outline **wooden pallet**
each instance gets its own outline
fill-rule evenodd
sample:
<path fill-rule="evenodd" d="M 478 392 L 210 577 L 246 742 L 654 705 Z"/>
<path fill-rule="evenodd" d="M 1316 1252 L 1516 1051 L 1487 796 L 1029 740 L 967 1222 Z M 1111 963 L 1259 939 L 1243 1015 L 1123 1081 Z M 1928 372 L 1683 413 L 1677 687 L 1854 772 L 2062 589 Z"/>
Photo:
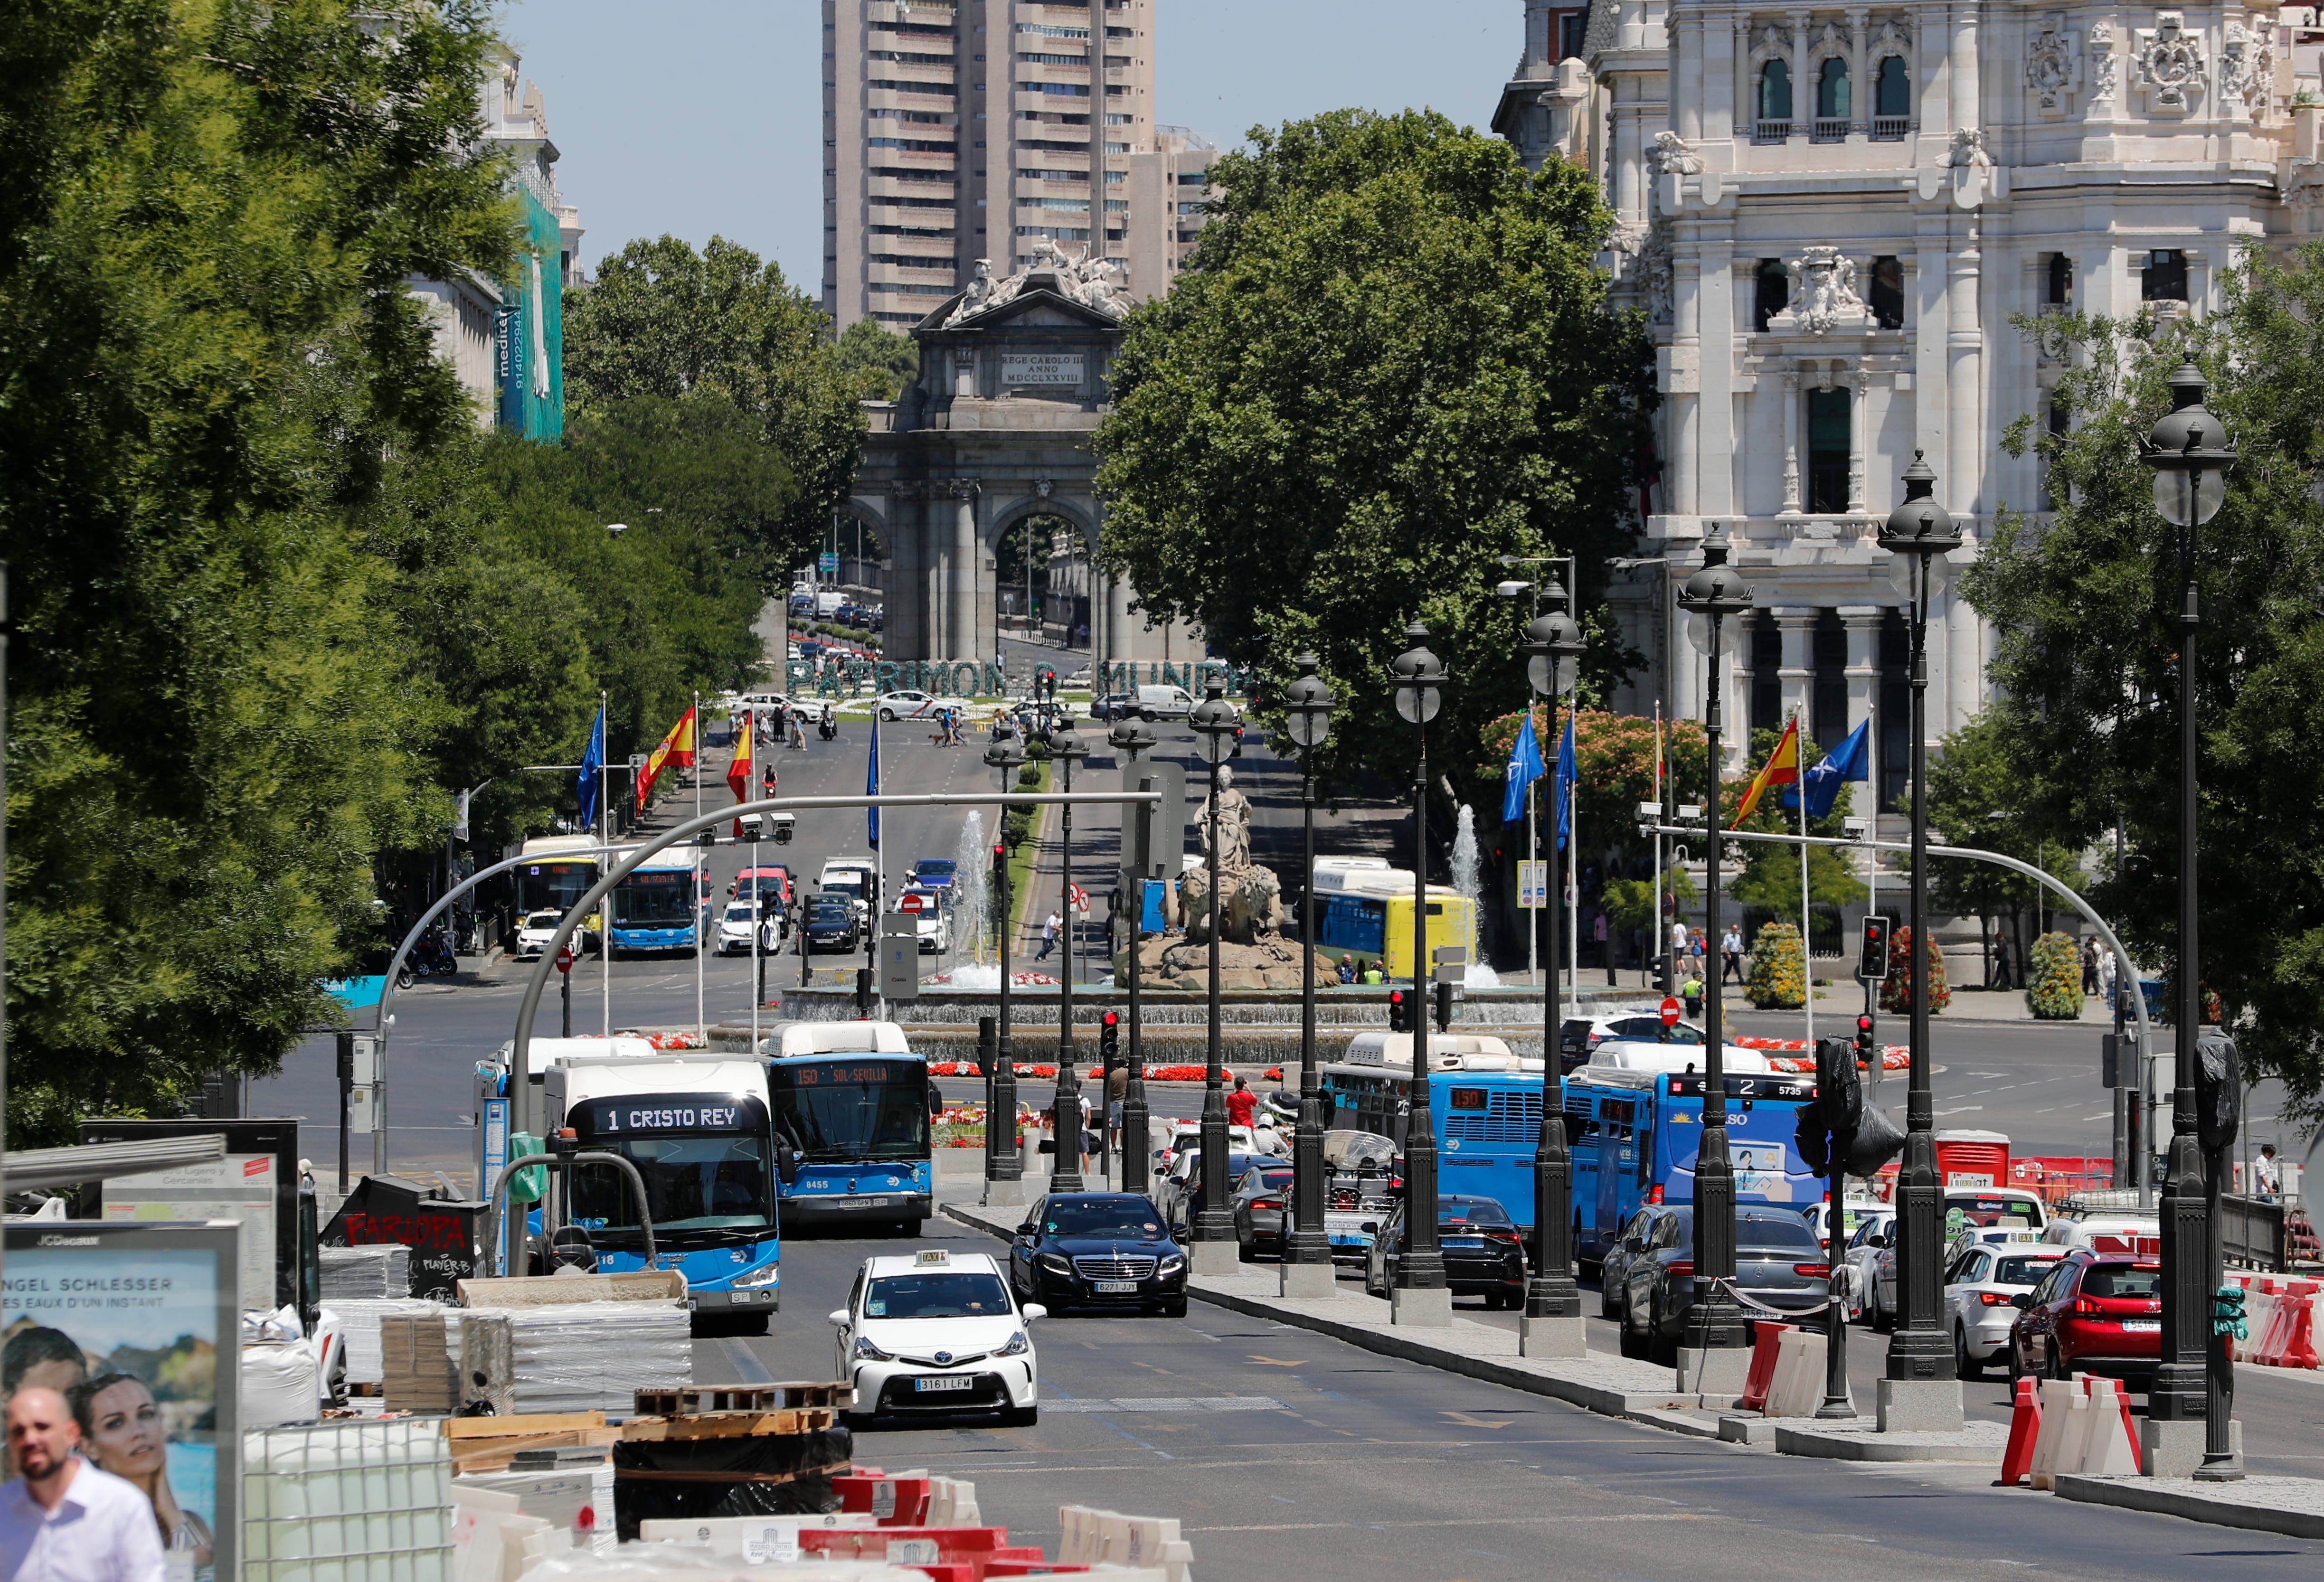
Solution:
<path fill-rule="evenodd" d="M 456 1440 L 452 1449 L 456 1473 L 488 1472 L 508 1470 L 517 1454 L 530 1450 L 609 1447 L 620 1441 L 622 1432 L 616 1426 L 570 1430 L 556 1432 Z"/>
<path fill-rule="evenodd" d="M 790 1436 L 827 1430 L 836 1420 L 836 1412 L 829 1406 L 760 1411 L 730 1411 L 633 1418 L 622 1425 L 621 1436 L 624 1440 L 640 1441 L 713 1439 L 762 1435 Z"/>
<path fill-rule="evenodd" d="M 852 1471 L 852 1463 L 844 1461 L 826 1467 L 784 1473 L 756 1473 L 704 1470 L 669 1470 L 615 1467 L 616 1481 L 659 1481 L 667 1482 L 783 1484 L 811 1476 L 844 1475 Z"/>
<path fill-rule="evenodd" d="M 853 1391 L 849 1383 L 842 1382 L 788 1382 L 763 1385 L 639 1389 L 635 1393 L 636 1415 L 669 1418 L 732 1412 L 763 1412 L 789 1408 L 844 1407 L 852 1403 Z"/>

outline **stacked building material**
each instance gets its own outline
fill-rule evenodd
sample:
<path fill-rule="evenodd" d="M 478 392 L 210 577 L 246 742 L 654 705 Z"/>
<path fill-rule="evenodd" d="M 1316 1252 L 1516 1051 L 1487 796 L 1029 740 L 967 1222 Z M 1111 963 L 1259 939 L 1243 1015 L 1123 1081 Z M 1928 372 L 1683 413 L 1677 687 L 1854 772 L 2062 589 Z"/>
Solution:
<path fill-rule="evenodd" d="M 317 1249 L 319 1267 L 321 1301 L 335 1305 L 339 1301 L 407 1297 L 410 1291 L 410 1248 L 399 1244 L 354 1246 L 321 1246 Z"/>
<path fill-rule="evenodd" d="M 508 1384 L 513 1411 L 523 1413 L 603 1411 L 618 1417 L 631 1414 L 639 1387 L 685 1388 L 693 1381 L 690 1316 L 682 1303 L 674 1301 L 601 1301 L 468 1310 L 465 1319 L 488 1318 L 505 1323 L 509 1338 Z"/>
<path fill-rule="evenodd" d="M 444 1311 L 441 1303 L 407 1297 L 371 1298 L 326 1297 L 326 1304 L 338 1321 L 345 1339 L 346 1376 L 350 1384 L 378 1384 L 386 1378 L 386 1367 L 382 1338 L 383 1322 L 390 1318 L 411 1318 L 439 1314 Z"/>

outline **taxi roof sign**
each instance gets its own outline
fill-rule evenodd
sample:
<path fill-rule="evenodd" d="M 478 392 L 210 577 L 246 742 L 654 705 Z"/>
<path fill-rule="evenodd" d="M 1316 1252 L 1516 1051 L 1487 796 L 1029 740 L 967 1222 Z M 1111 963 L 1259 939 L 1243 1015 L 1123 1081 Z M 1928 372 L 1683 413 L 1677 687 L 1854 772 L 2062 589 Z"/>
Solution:
<path fill-rule="evenodd" d="M 949 1252 L 944 1249 L 925 1249 L 916 1253 L 914 1262 L 919 1266 L 942 1265 L 949 1263 Z"/>

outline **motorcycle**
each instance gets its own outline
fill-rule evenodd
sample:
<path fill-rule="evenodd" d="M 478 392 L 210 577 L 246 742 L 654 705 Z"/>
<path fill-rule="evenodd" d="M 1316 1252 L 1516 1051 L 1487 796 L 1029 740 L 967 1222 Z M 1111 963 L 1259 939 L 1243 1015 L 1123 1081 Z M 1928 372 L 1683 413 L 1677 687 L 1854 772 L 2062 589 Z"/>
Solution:
<path fill-rule="evenodd" d="M 415 978 L 435 977 L 452 978 L 458 972 L 457 960 L 441 928 L 430 928 L 422 934 L 407 957 L 397 979 L 398 989 L 408 989 Z"/>

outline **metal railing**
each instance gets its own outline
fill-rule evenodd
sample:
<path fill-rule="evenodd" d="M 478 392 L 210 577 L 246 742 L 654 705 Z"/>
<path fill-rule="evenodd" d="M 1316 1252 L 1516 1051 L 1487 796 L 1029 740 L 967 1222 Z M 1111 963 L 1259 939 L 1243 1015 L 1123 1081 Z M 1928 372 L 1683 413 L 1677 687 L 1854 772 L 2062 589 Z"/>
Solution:
<path fill-rule="evenodd" d="M 1753 128 L 1753 142 L 1762 143 L 1773 143 L 1785 142 L 1793 133 L 1794 123 L 1787 119 L 1780 120 L 1762 119 L 1755 122 Z"/>
<path fill-rule="evenodd" d="M 1831 117 L 1818 116 L 1812 123 L 1812 141 L 1817 143 L 1840 143 L 1844 141 L 1850 129 L 1850 122 L 1847 116 Z"/>
<path fill-rule="evenodd" d="M 1914 128 L 1911 116 L 1887 116 L 1875 115 L 1870 122 L 1870 137 L 1872 141 L 1903 141 Z"/>

